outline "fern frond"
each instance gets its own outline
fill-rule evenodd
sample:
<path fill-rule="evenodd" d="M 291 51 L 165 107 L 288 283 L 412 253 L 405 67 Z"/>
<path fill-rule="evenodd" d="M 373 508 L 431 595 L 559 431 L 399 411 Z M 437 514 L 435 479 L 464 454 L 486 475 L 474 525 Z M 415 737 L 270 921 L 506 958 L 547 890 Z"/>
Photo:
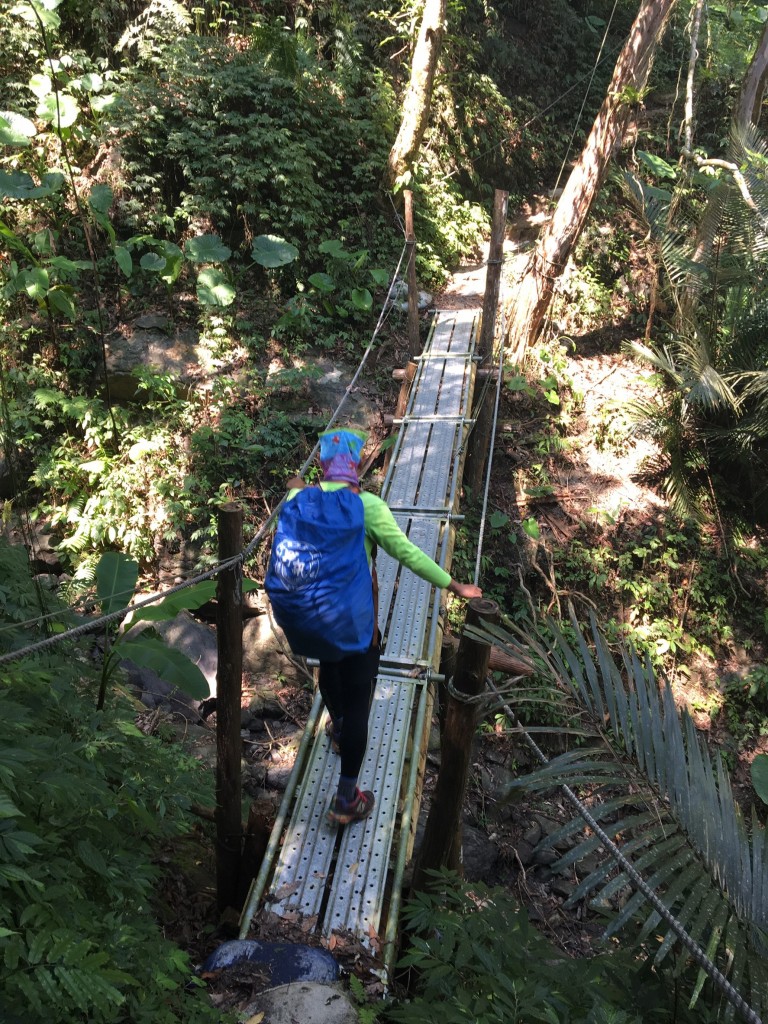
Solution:
<path fill-rule="evenodd" d="M 668 683 L 660 688 L 649 661 L 626 649 L 618 665 L 592 616 L 589 643 L 571 612 L 572 642 L 554 621 L 517 636 L 500 626 L 483 632 L 518 658 L 524 649 L 536 650 L 545 678 L 559 688 L 567 687 L 578 699 L 585 723 L 591 722 L 597 742 L 552 759 L 545 767 L 511 784 L 510 789 L 579 785 L 580 778 L 604 784 L 600 792 L 610 810 L 596 808 L 602 820 L 614 816 L 613 834 L 622 834 L 622 850 L 665 906 L 699 946 L 707 950 L 724 975 L 737 964 L 756 1013 L 766 1004 L 768 911 L 764 895 L 768 890 L 768 864 L 765 857 L 765 828 L 754 818 L 747 834 L 719 753 L 712 759 L 686 711 L 679 715 Z M 633 885 L 627 872 L 608 861 L 585 878 L 571 898 L 573 902 L 591 894 L 592 905 L 614 915 L 609 934 L 634 925 L 645 943 L 658 934 L 655 960 L 661 963 L 677 941 L 675 932 L 664 925 L 655 909 L 648 913 L 645 897 L 634 894 L 620 912 L 614 908 L 614 895 Z M 553 870 L 579 861 L 595 848 L 594 835 L 588 835 L 553 866 Z M 581 818 L 574 818 L 563 834 L 577 835 Z"/>

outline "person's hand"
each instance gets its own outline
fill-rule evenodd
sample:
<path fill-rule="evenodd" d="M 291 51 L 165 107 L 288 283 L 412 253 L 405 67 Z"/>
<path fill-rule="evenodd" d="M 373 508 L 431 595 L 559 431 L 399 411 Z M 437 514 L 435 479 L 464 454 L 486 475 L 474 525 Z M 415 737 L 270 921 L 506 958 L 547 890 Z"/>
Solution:
<path fill-rule="evenodd" d="M 286 485 L 286 489 L 290 490 L 295 489 L 299 489 L 303 488 L 307 486 L 304 480 L 297 476 L 293 476 L 287 480 Z"/>
<path fill-rule="evenodd" d="M 449 591 L 464 599 L 470 599 L 482 597 L 483 591 L 477 586 L 473 584 L 465 584 L 452 580 L 448 587 Z"/>

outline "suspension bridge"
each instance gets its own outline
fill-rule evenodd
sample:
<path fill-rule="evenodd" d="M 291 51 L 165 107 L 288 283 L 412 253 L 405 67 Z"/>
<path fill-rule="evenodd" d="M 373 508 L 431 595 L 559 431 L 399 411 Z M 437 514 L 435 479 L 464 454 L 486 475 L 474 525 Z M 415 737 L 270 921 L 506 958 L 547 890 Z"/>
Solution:
<path fill-rule="evenodd" d="M 387 967 L 393 955 L 404 870 L 413 850 L 445 611 L 440 592 L 382 552 L 377 561 L 379 581 L 379 624 L 384 640 L 370 717 L 368 750 L 361 774 L 361 786 L 374 791 L 377 801 L 372 817 L 340 830 L 325 820 L 336 786 L 339 763 L 323 727 L 325 715 L 320 696 L 316 696 L 258 876 L 253 883 L 241 917 L 240 938 L 246 937 L 259 907 L 290 920 L 300 919 L 326 939 L 335 933 L 351 934 Z M 414 378 L 381 494 L 408 538 L 450 573 L 464 461 L 476 380 L 477 351 L 481 313 L 479 309 L 436 311 Z"/>

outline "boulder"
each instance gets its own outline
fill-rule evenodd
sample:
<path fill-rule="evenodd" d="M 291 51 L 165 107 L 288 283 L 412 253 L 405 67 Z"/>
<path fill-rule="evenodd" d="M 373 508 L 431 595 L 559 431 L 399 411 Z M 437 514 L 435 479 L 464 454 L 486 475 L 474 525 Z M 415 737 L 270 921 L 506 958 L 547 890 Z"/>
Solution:
<path fill-rule="evenodd" d="M 289 658 L 289 646 L 279 627 L 273 627 L 271 617 L 265 614 L 250 618 L 243 624 L 243 671 L 255 677 L 266 677 L 274 680 L 281 676 L 288 685 L 300 685 L 307 678 Z"/>
<path fill-rule="evenodd" d="M 209 973 L 249 964 L 265 966 L 269 970 L 271 984 L 284 985 L 297 981 L 330 984 L 339 978 L 339 967 L 331 953 L 323 949 L 299 944 L 242 939 L 225 942 L 208 957 L 202 967 L 202 973 Z"/>
<path fill-rule="evenodd" d="M 158 313 L 149 313 L 107 336 L 106 349 L 107 381 L 111 398 L 117 401 L 131 401 L 137 396 L 137 381 L 132 371 L 138 367 L 150 368 L 161 374 L 170 375 L 182 390 L 187 390 L 205 378 L 212 370 L 207 351 L 200 345 L 198 331 L 188 328 L 177 329 L 169 317 Z"/>

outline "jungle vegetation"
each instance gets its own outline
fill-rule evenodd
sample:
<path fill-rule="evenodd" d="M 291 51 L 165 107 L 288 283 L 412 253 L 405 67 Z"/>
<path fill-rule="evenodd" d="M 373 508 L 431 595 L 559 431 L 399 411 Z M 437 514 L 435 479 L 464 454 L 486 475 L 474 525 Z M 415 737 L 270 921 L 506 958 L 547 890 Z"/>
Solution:
<path fill-rule="evenodd" d="M 0 493 L 6 537 L 0 539 L 0 655 L 55 635 L 115 597 L 104 584 L 104 566 L 118 564 L 154 581 L 161 552 L 190 541 L 204 566 L 215 562 L 215 511 L 223 500 L 242 500 L 253 537 L 324 424 L 307 398 L 318 358 L 354 367 L 369 341 L 402 250 L 401 190 L 414 191 L 419 283 L 435 291 L 459 262 L 478 257 L 495 188 L 507 189 L 512 212 L 539 196 L 552 217 L 533 258 L 559 299 L 579 309 L 585 334 L 607 327 L 633 343 L 639 364 L 657 370 L 655 397 L 621 414 L 658 443 L 659 459 L 649 469 L 670 506 L 667 518 L 605 545 L 591 532 L 551 555 L 561 587 L 600 596 L 589 642 L 569 616 L 531 621 L 512 568 L 517 547 L 542 538 L 535 515 L 514 523 L 504 508 L 490 516 L 492 570 L 483 584 L 508 613 L 502 642 L 517 650 L 522 628 L 537 659 L 541 687 L 567 691 L 588 724 L 589 743 L 529 783 L 617 787 L 616 763 L 631 794 L 612 797 L 613 831 L 628 830 L 656 876 L 665 869 L 652 855 L 662 830 L 685 882 L 666 896 L 755 1008 L 765 1007 L 762 832 L 767 789 L 758 756 L 753 812 L 743 815 L 722 797 L 739 750 L 768 734 L 766 506 L 766 151 L 761 128 L 768 7 L 742 0 L 663 3 L 634 78 L 611 78 L 644 4 L 622 0 L 457 0 L 384 4 L 149 0 L 0 0 Z M 189 806 L 211 783 L 175 746 L 136 728 L 135 709 L 111 664 L 109 637 L 100 645 L 82 638 L 4 663 L 0 697 L 0 1007 L 4 1021 L 184 1022 L 220 1019 L 194 984 L 188 955 L 167 940 L 157 922 L 155 851 L 189 828 Z M 441 879 L 406 912 L 414 936 L 405 963 L 419 971 L 410 1002 L 388 1009 L 394 1019 L 613 1021 L 722 1020 L 735 1011 L 637 901 L 613 929 L 637 925 L 623 950 L 575 971 L 532 928 L 510 899 Z M 557 317 L 549 310 L 505 368 L 505 391 L 523 396 L 541 429 L 529 444 L 541 495 L 572 404 Z M 748 673 L 723 685 L 717 712 L 729 717 L 731 745 L 710 762 L 666 698 L 654 703 L 658 676 L 736 643 L 754 656 Z M 108 384 L 114 356 L 142 316 L 161 321 L 174 338 L 192 337 L 208 368 L 204 386 L 180 386 L 174 373 L 137 365 L 127 395 L 118 399 Z M 621 114 L 587 199 L 574 182 L 554 204 L 569 163 L 581 169 L 604 104 Z M 373 381 L 385 394 L 406 350 L 404 318 L 392 309 L 381 332 Z M 718 820 L 721 844 L 710 851 L 677 812 L 695 790 Z M 54 579 L 34 563 L 39 536 L 51 536 L 63 574 Z M 558 293 L 556 279 L 568 262 L 579 288 Z M 405 134 L 405 96 L 415 95 L 416 130 Z M 429 49 L 420 86 L 416 73 L 422 27 Z M 641 701 L 633 712 L 620 696 L 628 680 Z M 646 274 L 626 276 L 630 254 Z M 606 896 L 602 875 L 589 889 Z"/>

